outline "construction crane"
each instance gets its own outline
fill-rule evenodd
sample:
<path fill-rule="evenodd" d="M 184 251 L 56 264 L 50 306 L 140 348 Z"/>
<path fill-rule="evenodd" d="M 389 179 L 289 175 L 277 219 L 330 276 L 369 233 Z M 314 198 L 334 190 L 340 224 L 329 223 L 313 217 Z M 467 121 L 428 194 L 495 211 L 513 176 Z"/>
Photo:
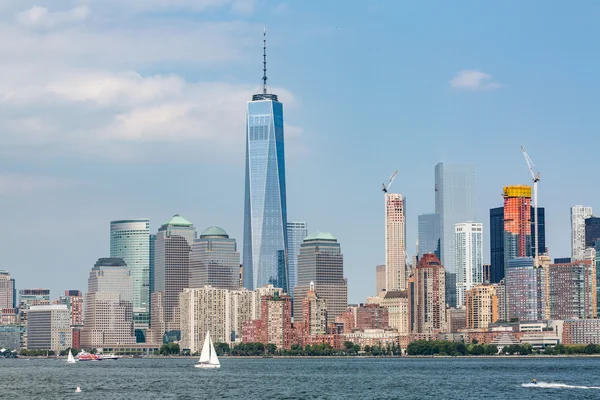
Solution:
<path fill-rule="evenodd" d="M 387 193 L 395 178 L 398 172 L 398 170 L 396 170 L 391 176 L 388 181 L 387 186 L 384 182 L 382 185 L 382 191 L 385 193 Z"/>
<path fill-rule="evenodd" d="M 534 267 L 536 268 L 539 266 L 538 261 L 539 254 L 538 253 L 539 228 L 538 225 L 538 183 L 540 180 L 540 173 L 535 170 L 535 166 L 531 159 L 528 155 L 524 147 L 521 145 L 521 149 L 525 158 L 533 180 L 533 186 L 534 208 L 534 219 L 535 245 Z"/>

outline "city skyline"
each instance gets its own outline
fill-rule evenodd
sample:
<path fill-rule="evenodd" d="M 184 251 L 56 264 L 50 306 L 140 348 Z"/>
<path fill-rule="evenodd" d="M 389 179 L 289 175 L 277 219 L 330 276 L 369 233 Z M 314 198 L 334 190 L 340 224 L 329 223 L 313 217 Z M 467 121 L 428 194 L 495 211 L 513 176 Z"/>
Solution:
<path fill-rule="evenodd" d="M 303 5 L 287 5 L 287 11 L 265 17 L 259 5 L 242 12 L 228 8 L 193 9 L 183 6 L 169 19 L 155 13 L 156 26 L 172 41 L 182 37 L 169 25 L 176 20 L 190 38 L 200 31 L 217 40 L 212 44 L 184 41 L 181 46 L 188 55 L 159 46 L 158 56 L 129 56 L 117 61 L 99 38 L 104 31 L 118 36 L 114 25 L 103 20 L 112 6 L 96 5 L 71 20 L 60 20 L 57 13 L 84 7 L 68 1 L 50 7 L 40 20 L 29 18 L 34 4 L 24 0 L 1 10 L 0 16 L 14 31 L 5 35 L 17 42 L 62 35 L 67 46 L 54 49 L 55 58 L 35 58 L 47 71 L 39 76 L 18 78 L 9 73 L 25 61 L 5 42 L 11 64 L 2 78 L 4 92 L 16 95 L 0 116 L 7 133 L 2 137 L 7 153 L 0 165 L 3 171 L 1 205 L 13 212 L 6 218 L 12 228 L 1 233 L 3 266 L 16 279 L 18 288 L 46 286 L 55 296 L 68 288 L 85 289 L 85 271 L 93 260 L 109 255 L 107 221 L 148 215 L 154 234 L 159 222 L 178 212 L 200 229 L 215 225 L 224 227 L 241 245 L 243 238 L 243 189 L 244 103 L 258 86 L 262 27 L 265 23 L 271 32 L 274 91 L 286 102 L 286 143 L 289 221 L 301 217 L 313 230 L 331 231 L 344 247 L 350 302 L 359 302 L 371 295 L 375 286 L 374 266 L 384 262 L 384 235 L 379 186 L 395 168 L 411 172 L 398 177 L 393 188 L 410 199 L 407 209 L 407 253 L 412 256 L 417 236 L 417 216 L 433 212 L 433 166 L 440 161 L 475 165 L 479 179 L 477 219 L 488 233 L 488 209 L 500 206 L 502 186 L 531 183 L 519 146 L 523 143 L 542 172 L 539 203 L 546 208 L 547 242 L 552 258 L 570 255 L 569 207 L 580 203 L 595 207 L 596 188 L 576 185 L 574 167 L 592 169 L 588 157 L 577 157 L 565 135 L 574 132 L 594 140 L 587 115 L 595 101 L 586 96 L 597 90 L 597 82 L 584 72 L 574 77 L 575 60 L 558 49 L 562 70 L 539 68 L 553 63 L 545 43 L 539 61 L 527 57 L 522 48 L 502 47 L 508 54 L 500 59 L 473 36 L 492 38 L 504 46 L 527 31 L 548 34 L 538 20 L 526 27 L 514 21 L 514 5 L 506 5 L 494 16 L 517 25 L 506 39 L 485 27 L 488 17 L 462 5 L 453 10 L 440 3 L 440 12 L 481 17 L 477 25 L 439 40 L 438 35 L 456 22 L 443 21 L 430 37 L 418 38 L 431 24 L 410 23 L 404 27 L 411 34 L 397 44 L 405 51 L 423 56 L 393 72 L 388 65 L 398 65 L 391 56 L 371 47 L 371 61 L 359 60 L 342 72 L 333 67 L 341 60 L 356 60 L 355 47 L 378 38 L 383 48 L 404 34 L 396 27 L 388 37 L 376 36 L 392 25 L 388 17 L 400 6 L 365 7 L 359 11 L 381 18 L 381 28 L 368 22 L 353 33 L 357 14 L 346 11 L 338 19 L 331 4 L 320 10 L 330 21 L 320 19 Z M 151 18 L 139 10 L 127 10 L 130 33 L 148 33 L 130 41 L 113 40 L 119 46 L 145 47 L 160 42 L 158 32 L 141 27 Z M 584 57 L 590 35 L 569 23 L 551 33 L 571 43 L 570 53 Z M 382 111 L 350 94 L 358 92 L 353 77 L 364 76 L 365 66 L 369 74 L 381 100 Z M 90 102 L 104 112 L 112 106 L 119 110 L 108 120 L 99 121 L 99 131 L 70 119 L 82 109 L 97 116 Z M 448 44 L 463 36 L 472 38 L 459 45 L 458 55 L 437 68 L 426 68 Z M 31 241 L 31 226 L 50 233 L 34 252 L 25 251 L 21 244 Z M 84 61 L 89 52 L 76 45 L 75 55 L 65 49 L 77 43 L 66 27 L 91 39 L 85 43 L 96 54 Z M 56 98 L 56 118 L 65 105 L 70 117 L 54 121 L 39 105 Z M 47 57 L 30 41 L 21 50 L 26 56 Z M 305 67 L 316 41 L 320 67 Z M 568 94 L 576 88 L 584 105 L 574 110 Z M 333 188 L 345 192 L 346 202 L 328 201 Z M 97 83 L 115 84 L 114 92 L 99 93 Z M 549 6 L 546 22 L 558 21 L 558 10 Z M 155 127 L 138 124 L 164 112 Z M 79 139 L 89 132 L 97 133 L 101 143 Z M 24 104 L 28 111 L 26 121 L 14 117 Z M 213 112 L 196 114 L 187 108 L 191 104 Z M 23 78 L 42 93 L 26 92 Z M 489 262 L 488 235 L 484 237 L 484 259 Z M 30 143 L 18 138 L 24 123 Z M 374 133 L 368 148 L 363 140 L 366 131 Z M 215 26 L 198 21 L 204 17 L 218 21 Z M 416 70 L 424 70 L 413 80 L 404 79 Z M 209 63 L 192 54 L 210 54 Z M 533 12 L 533 5 L 524 5 L 521 12 Z M 420 12 L 422 6 L 410 6 L 408 12 Z M 550 196 L 558 187 L 565 192 L 560 196 Z M 553 160 L 560 149 L 561 166 Z M 585 68 L 596 69 L 595 59 Z M 505 59 L 520 59 L 519 66 Z M 432 49 L 426 55 L 419 45 Z M 399 115 L 389 109 L 404 109 Z M 359 232 L 374 232 L 368 238 Z M 75 82 L 60 73 L 63 69 Z M 471 35 L 480 29 L 485 35 Z M 422 118 L 433 113 L 437 118 Z"/>

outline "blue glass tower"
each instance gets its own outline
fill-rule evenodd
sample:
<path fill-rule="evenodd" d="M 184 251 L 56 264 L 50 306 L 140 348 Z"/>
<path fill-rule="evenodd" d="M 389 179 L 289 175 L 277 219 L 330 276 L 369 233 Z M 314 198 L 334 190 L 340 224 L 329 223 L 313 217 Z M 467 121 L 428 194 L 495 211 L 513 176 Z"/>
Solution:
<path fill-rule="evenodd" d="M 268 93 L 266 70 L 266 39 L 264 43 L 263 80 L 261 93 L 253 95 L 247 106 L 246 153 L 244 230 L 243 259 L 243 286 L 251 290 L 270 283 L 287 291 L 288 272 L 287 261 L 287 223 L 284 138 L 283 105 L 279 102 L 276 94 Z"/>

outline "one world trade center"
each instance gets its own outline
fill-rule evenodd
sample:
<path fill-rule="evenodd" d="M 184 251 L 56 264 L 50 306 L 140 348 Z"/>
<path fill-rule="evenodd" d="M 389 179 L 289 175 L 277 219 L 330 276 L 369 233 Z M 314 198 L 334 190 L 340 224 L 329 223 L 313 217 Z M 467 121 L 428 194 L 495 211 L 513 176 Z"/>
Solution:
<path fill-rule="evenodd" d="M 244 221 L 243 266 L 243 286 L 251 290 L 270 283 L 287 291 L 288 274 L 287 269 L 287 221 L 284 137 L 283 104 L 278 101 L 278 96 L 270 92 L 267 85 L 266 64 L 266 31 L 265 33 L 263 60 L 263 74 L 261 92 L 252 96 L 252 101 L 247 102 L 246 141 L 245 200 Z"/>

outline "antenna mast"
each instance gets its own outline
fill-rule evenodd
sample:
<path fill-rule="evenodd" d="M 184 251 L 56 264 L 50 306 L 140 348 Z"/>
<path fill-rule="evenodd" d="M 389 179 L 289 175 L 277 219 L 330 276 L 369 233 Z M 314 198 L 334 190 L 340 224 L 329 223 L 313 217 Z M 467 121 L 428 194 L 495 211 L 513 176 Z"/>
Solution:
<path fill-rule="evenodd" d="M 267 70 L 266 49 L 266 27 L 264 28 L 263 39 L 263 79 L 262 77 L 263 83 L 263 94 L 267 94 Z"/>

